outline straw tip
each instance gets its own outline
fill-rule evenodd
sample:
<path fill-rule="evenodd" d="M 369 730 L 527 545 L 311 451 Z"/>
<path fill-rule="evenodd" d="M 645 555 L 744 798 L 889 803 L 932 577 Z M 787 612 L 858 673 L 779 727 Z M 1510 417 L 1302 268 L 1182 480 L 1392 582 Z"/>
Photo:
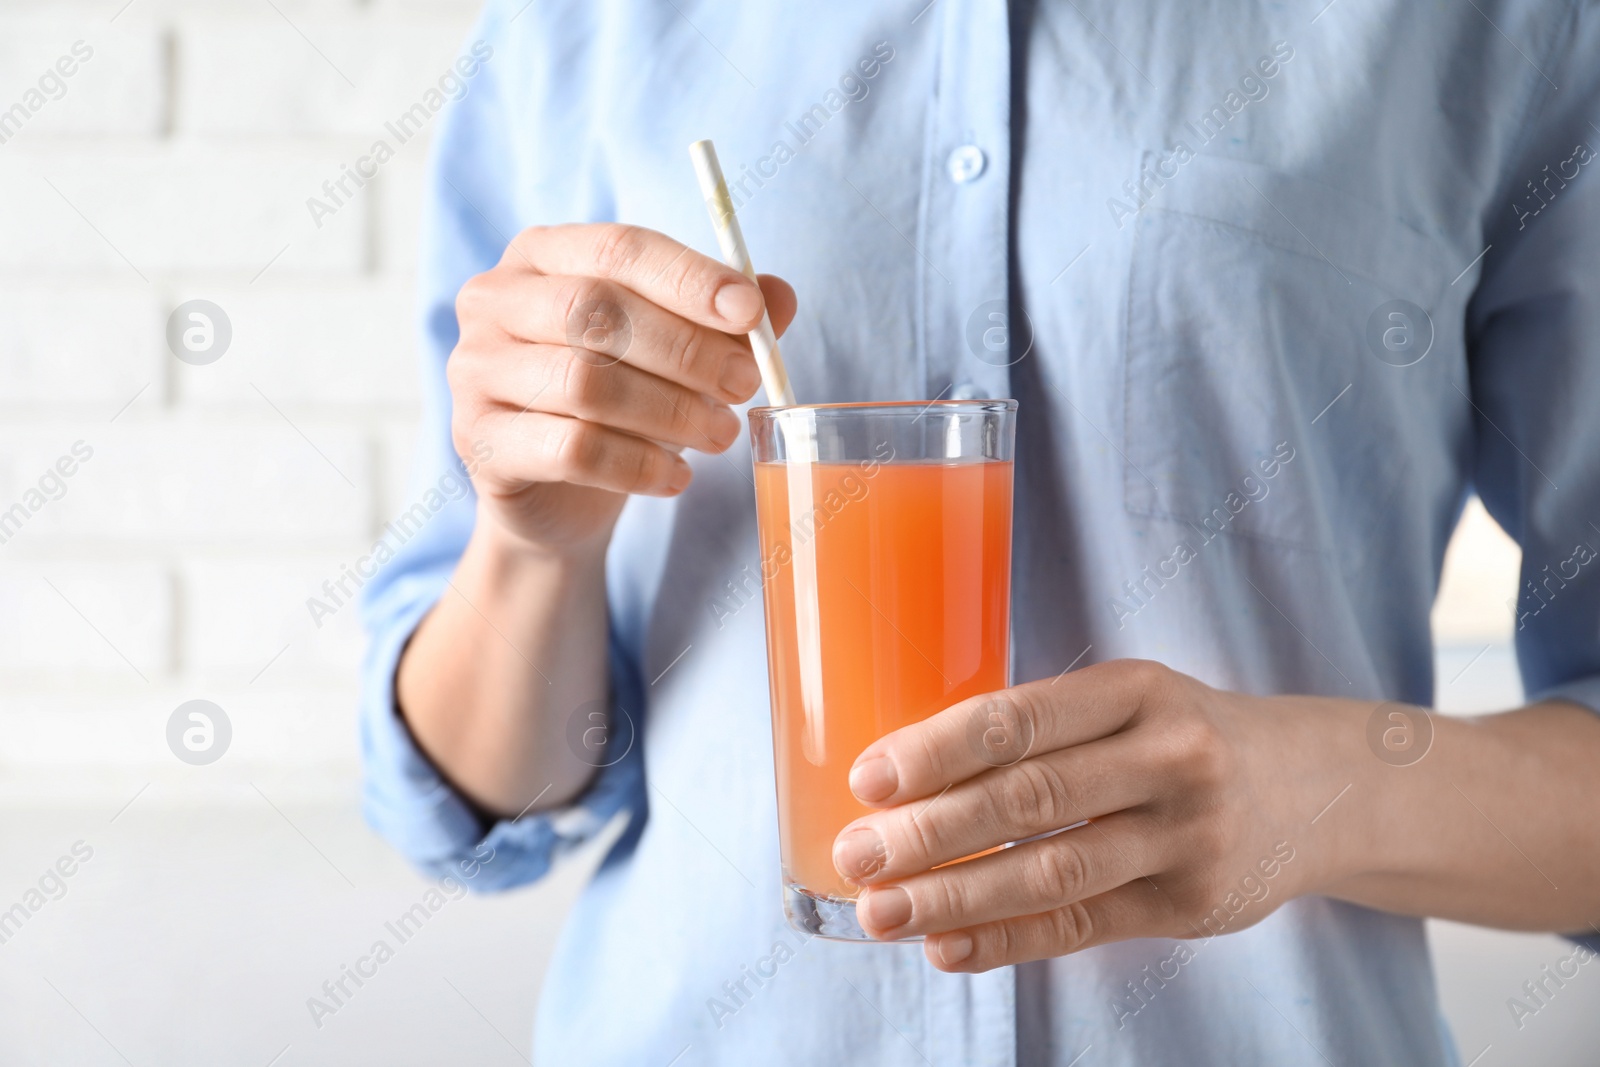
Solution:
<path fill-rule="evenodd" d="M 689 150 L 691 154 L 698 154 L 714 151 L 714 145 L 712 140 L 708 138 L 694 141 L 689 146 Z"/>

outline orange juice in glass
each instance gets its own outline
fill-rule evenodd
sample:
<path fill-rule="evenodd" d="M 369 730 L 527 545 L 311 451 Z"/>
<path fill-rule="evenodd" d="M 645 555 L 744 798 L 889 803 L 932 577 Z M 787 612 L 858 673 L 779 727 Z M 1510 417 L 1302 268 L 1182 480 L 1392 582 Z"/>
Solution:
<path fill-rule="evenodd" d="M 834 838 L 845 825 L 871 810 L 854 799 L 846 779 L 856 757 L 872 741 L 969 697 L 1005 688 L 1008 683 L 1010 578 L 1015 400 L 974 400 L 759 408 L 750 412 L 764 593 L 785 911 L 791 925 L 810 934 L 865 941 L 854 914 L 855 889 L 835 871 L 831 857 Z"/>

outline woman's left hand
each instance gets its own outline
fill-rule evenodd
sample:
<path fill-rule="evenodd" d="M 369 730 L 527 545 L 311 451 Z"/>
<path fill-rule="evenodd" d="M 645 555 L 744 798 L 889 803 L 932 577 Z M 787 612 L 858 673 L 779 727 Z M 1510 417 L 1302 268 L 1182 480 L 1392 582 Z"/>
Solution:
<path fill-rule="evenodd" d="M 869 935 L 887 940 L 925 934 L 927 958 L 940 970 L 973 972 L 1064 954 L 1108 942 L 1141 937 L 1196 938 L 1242 929 L 1331 877 L 1328 829 L 1312 825 L 1351 781 L 1341 750 L 1366 746 L 1349 735 L 1362 727 L 1334 709 L 1350 702 L 1295 698 L 1275 700 L 1219 691 L 1153 662 L 1114 661 L 963 702 L 871 744 L 856 761 L 849 780 L 858 800 L 881 809 L 848 825 L 835 841 L 834 863 L 844 877 L 863 887 L 856 914 Z M 1304 848 L 1314 833 L 1323 838 L 1316 849 Z M 1010 842 L 1025 842 L 959 862 Z"/>

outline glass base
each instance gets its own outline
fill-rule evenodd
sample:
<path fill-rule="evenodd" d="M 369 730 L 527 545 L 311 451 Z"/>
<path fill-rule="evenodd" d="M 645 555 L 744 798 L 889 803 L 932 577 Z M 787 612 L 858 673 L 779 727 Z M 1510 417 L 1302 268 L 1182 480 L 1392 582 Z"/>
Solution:
<path fill-rule="evenodd" d="M 786 878 L 783 887 L 783 899 L 785 916 L 790 927 L 809 936 L 840 941 L 887 943 L 902 943 L 921 942 L 924 938 L 917 936 L 881 942 L 866 933 L 857 921 L 855 901 L 821 896 L 809 892 L 794 884 Z"/>

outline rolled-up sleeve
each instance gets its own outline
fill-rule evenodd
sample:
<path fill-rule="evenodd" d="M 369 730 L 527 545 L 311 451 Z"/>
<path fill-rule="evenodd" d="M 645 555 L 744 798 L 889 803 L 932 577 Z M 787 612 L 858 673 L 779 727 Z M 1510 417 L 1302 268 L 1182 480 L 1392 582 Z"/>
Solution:
<path fill-rule="evenodd" d="M 420 750 L 398 712 L 394 689 L 396 665 L 417 625 L 443 593 L 472 532 L 476 503 L 450 434 L 451 399 L 444 366 L 459 337 L 454 298 L 465 280 L 497 264 L 512 234 L 538 220 L 536 207 L 512 200 L 519 183 L 509 137 L 513 117 L 503 87 L 515 83 L 512 51 L 506 39 L 504 5 L 491 3 L 461 56 L 478 58 L 478 71 L 465 81 L 467 93 L 441 114 L 428 173 L 421 267 L 423 418 L 412 483 L 394 518 L 385 525 L 372 553 L 382 568 L 363 590 L 363 617 L 370 641 L 363 668 L 360 718 L 364 813 L 373 827 L 418 866 L 434 875 L 453 874 L 476 890 L 502 889 L 540 879 L 560 855 L 587 840 L 622 810 L 642 810 L 642 756 L 635 746 L 617 763 L 601 769 L 585 792 L 568 806 L 489 824 L 446 780 Z M 613 634 L 609 647 L 613 694 L 633 692 L 635 673 Z"/>
<path fill-rule="evenodd" d="M 364 775 L 363 807 L 368 822 L 418 867 L 434 876 L 453 875 L 473 890 L 490 891 L 514 887 L 542 878 L 558 858 L 596 835 L 619 811 L 639 811 L 643 794 L 642 755 L 636 744 L 619 761 L 600 770 L 588 788 L 574 802 L 560 808 L 487 823 L 442 776 L 415 743 L 396 709 L 393 687 L 394 670 L 403 649 L 416 625 L 438 597 L 445 576 L 419 572 L 400 577 L 390 585 L 391 598 L 375 598 L 367 605 L 373 637 L 365 669 L 361 730 Z M 624 660 L 612 643 L 613 693 L 630 686 L 629 679 L 616 677 Z"/>
<path fill-rule="evenodd" d="M 1542 66 L 1560 90 L 1547 83 L 1528 117 L 1484 229 L 1489 248 L 1468 316 L 1471 398 L 1475 408 L 1475 483 L 1491 515 L 1522 545 L 1514 643 L 1528 700 L 1564 698 L 1600 711 L 1600 240 L 1600 130 L 1592 123 L 1600 113 L 1600 64 L 1600 7 L 1582 3 L 1571 8 L 1572 30 Z"/>
<path fill-rule="evenodd" d="M 1467 319 L 1477 490 L 1490 513 L 1523 548 L 1518 593 L 1513 603 L 1516 653 L 1528 702 L 1564 698 L 1600 712 L 1600 240 L 1600 129 L 1593 125 L 1600 111 L 1600 6 L 1583 2 L 1568 9 L 1571 25 L 1531 78 L 1541 78 L 1539 100 L 1530 110 L 1483 229 L 1488 250 Z M 1600 936 L 1588 931 L 1567 936 L 1600 951 Z"/>

